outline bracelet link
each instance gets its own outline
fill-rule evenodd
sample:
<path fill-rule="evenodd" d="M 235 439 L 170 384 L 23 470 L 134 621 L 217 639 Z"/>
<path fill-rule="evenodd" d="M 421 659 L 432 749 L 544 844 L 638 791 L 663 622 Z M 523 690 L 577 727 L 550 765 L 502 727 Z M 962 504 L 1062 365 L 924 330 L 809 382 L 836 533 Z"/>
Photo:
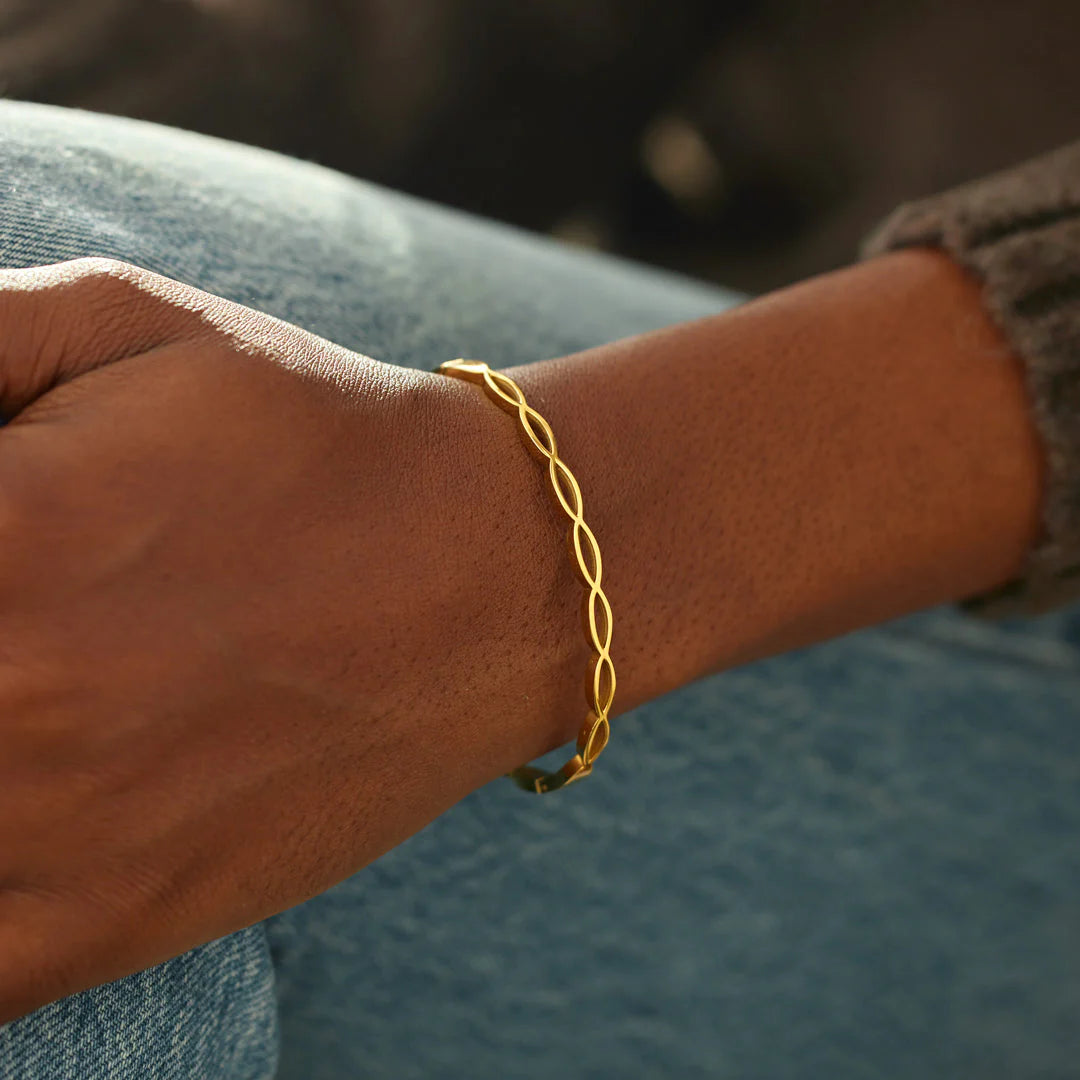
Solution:
<path fill-rule="evenodd" d="M 519 787 L 528 792 L 542 794 L 558 790 L 587 776 L 592 772 L 592 767 L 584 765 L 580 755 L 576 755 L 555 773 L 547 773 L 540 769 L 532 766 L 522 766 L 507 775 Z"/>

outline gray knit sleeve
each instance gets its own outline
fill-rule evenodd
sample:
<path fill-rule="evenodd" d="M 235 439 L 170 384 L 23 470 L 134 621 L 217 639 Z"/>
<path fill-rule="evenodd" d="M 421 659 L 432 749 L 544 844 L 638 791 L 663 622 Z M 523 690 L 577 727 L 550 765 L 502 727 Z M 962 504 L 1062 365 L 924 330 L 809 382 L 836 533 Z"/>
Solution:
<path fill-rule="evenodd" d="M 1046 451 L 1048 468 L 1042 516 L 1043 530 L 1018 578 L 993 591 L 960 601 L 961 610 L 984 619 L 1045 613 L 1080 598 L 1080 142 L 1013 169 L 933 197 L 900 206 L 870 237 L 862 249 L 865 257 L 906 246 L 934 246 L 943 249 L 982 281 L 986 307 L 1023 363 L 1033 417 Z"/>

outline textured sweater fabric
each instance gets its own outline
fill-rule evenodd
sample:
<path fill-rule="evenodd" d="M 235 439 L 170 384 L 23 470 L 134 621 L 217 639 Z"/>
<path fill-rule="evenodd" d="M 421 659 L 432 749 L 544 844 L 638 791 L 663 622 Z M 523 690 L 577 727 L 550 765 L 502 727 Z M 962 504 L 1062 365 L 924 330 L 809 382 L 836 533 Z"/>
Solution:
<path fill-rule="evenodd" d="M 1047 475 L 1042 510 L 1042 534 L 1028 554 L 1020 576 L 997 589 L 962 601 L 960 606 L 971 615 L 992 618 L 1043 614 L 1080 598 L 1080 142 L 1017 167 L 930 198 L 902 205 L 878 228 L 863 247 L 866 257 L 902 247 L 931 246 L 944 250 L 982 281 L 986 307 L 1022 362 L 1034 420 L 1046 453 Z"/>

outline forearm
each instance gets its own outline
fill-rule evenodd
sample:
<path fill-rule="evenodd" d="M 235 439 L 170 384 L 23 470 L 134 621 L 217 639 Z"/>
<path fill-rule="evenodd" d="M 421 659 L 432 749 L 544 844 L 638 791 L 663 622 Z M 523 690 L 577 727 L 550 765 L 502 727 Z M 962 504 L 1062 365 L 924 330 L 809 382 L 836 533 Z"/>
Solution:
<path fill-rule="evenodd" d="M 710 672 L 815 642 L 906 613 L 987 590 L 1013 576 L 1037 535 L 1043 464 L 1018 365 L 982 311 L 977 286 L 942 255 L 916 251 L 881 258 L 774 294 L 716 318 L 613 344 L 578 355 L 509 370 L 536 408 L 549 419 L 585 494 L 585 514 L 605 555 L 604 583 L 616 614 L 613 648 L 619 679 L 617 713 Z M 581 712 L 571 708 L 562 735 L 574 737 Z M 567 582 L 567 634 L 578 596 Z"/>

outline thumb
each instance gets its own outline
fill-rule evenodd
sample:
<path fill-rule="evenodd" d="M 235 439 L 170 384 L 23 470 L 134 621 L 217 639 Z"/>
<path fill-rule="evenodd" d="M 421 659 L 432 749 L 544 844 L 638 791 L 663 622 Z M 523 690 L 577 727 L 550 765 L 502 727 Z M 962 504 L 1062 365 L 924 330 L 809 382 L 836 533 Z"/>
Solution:
<path fill-rule="evenodd" d="M 131 265 L 106 259 L 83 259 L 77 261 L 19 270 L 0 270 L 0 415 L 8 419 L 56 386 L 97 368 L 195 335 L 202 324 L 197 298 L 202 295 L 195 289 Z"/>

